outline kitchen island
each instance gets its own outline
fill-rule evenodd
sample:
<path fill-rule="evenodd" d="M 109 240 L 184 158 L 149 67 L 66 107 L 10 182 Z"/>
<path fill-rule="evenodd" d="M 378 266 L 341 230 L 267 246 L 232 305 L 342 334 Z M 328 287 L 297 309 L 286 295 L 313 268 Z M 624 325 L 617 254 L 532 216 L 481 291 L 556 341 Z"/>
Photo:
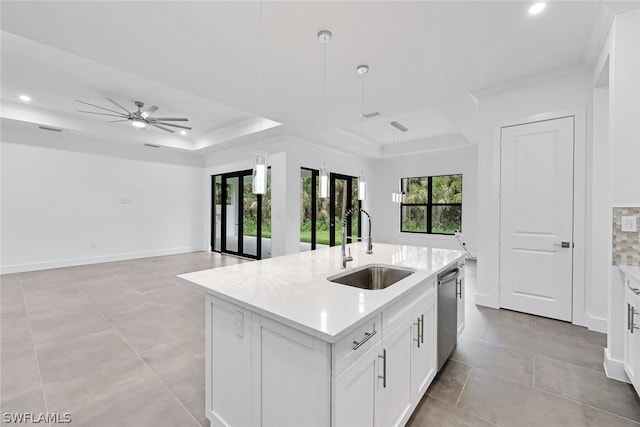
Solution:
<path fill-rule="evenodd" d="M 370 264 L 399 267 L 413 271 L 411 275 L 384 289 L 368 290 L 330 282 L 326 278 L 342 274 L 340 248 L 336 247 L 180 275 L 179 280 L 206 291 L 206 413 L 213 426 L 305 426 L 402 425 L 408 419 L 436 373 L 437 274 L 462 259 L 462 252 L 455 250 L 383 244 L 375 244 L 373 254 L 366 254 L 366 243 L 349 244 L 354 259 L 346 270 L 356 270 Z"/>

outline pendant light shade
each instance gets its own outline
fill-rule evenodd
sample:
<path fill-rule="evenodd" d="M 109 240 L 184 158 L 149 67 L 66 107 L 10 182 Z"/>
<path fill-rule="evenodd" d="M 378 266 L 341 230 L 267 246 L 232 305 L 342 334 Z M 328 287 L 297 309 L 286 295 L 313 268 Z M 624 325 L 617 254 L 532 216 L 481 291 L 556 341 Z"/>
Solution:
<path fill-rule="evenodd" d="M 365 200 L 366 198 L 366 178 L 362 175 L 361 174 L 358 178 L 358 200 Z"/>
<path fill-rule="evenodd" d="M 254 158 L 253 175 L 253 194 L 265 194 L 267 187 L 267 152 L 261 152 L 257 151 L 253 153 Z"/>
<path fill-rule="evenodd" d="M 328 198 L 329 196 L 329 173 L 327 169 L 323 166 L 319 173 L 319 180 L 320 178 L 319 185 L 319 197 L 322 198 Z"/>

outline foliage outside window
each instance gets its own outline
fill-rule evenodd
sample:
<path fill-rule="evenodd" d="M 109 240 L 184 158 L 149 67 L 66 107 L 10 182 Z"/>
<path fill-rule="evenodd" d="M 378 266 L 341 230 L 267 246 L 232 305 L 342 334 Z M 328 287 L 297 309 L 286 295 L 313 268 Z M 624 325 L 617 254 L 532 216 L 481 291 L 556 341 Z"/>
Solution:
<path fill-rule="evenodd" d="M 406 232 L 432 234 L 442 234 L 453 235 L 457 229 L 461 231 L 462 201 L 462 175 L 445 175 L 440 176 L 405 178 L 401 179 L 401 184 L 404 195 L 400 208 L 401 222 L 401 231 Z"/>

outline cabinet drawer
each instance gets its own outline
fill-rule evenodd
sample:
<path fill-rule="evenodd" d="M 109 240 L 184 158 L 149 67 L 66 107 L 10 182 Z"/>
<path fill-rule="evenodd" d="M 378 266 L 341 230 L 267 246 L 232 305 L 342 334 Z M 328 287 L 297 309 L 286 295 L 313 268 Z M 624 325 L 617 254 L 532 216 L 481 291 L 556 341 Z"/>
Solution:
<path fill-rule="evenodd" d="M 407 317 L 411 315 L 414 310 L 414 308 L 426 298 L 434 293 L 436 288 L 436 278 L 431 278 L 416 286 L 416 288 L 410 293 L 402 298 L 382 313 L 382 329 L 384 334 L 387 334 L 393 331 L 396 327 L 400 326 Z"/>
<path fill-rule="evenodd" d="M 381 316 L 380 314 L 364 322 L 358 327 L 341 340 L 333 344 L 332 359 L 332 376 L 335 377 L 341 373 L 350 365 L 356 361 L 378 342 L 380 341 L 382 333 L 381 326 Z"/>

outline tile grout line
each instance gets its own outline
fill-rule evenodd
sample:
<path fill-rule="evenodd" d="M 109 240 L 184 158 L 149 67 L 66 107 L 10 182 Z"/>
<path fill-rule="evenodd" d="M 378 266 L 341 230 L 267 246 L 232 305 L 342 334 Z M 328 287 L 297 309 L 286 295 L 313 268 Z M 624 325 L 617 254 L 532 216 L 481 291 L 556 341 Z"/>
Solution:
<path fill-rule="evenodd" d="M 108 319 L 88 297 L 80 287 L 76 283 L 72 278 L 71 280 L 74 285 L 89 303 L 110 326 L 112 330 L 116 333 L 131 350 L 153 374 L 170 394 L 196 423 L 199 427 L 201 425 L 199 421 L 175 394 L 142 357 L 130 344 L 115 326 Z M 75 400 L 81 399 L 79 398 Z"/>
<path fill-rule="evenodd" d="M 494 426 L 499 427 L 499 425 L 474 413 L 463 408 L 458 407 L 454 405 L 454 408 L 472 416 L 488 423 Z M 445 402 L 439 398 L 435 396 L 429 395 L 427 395 L 428 397 L 438 401 L 447 406 L 453 406 L 449 403 Z"/>
<path fill-rule="evenodd" d="M 25 312 L 30 335 L 37 368 L 40 381 L 41 389 L 46 412 L 49 413 L 49 411 L 46 394 L 39 361 L 38 353 L 36 349 L 35 342 L 31 325 L 31 321 L 24 291 L 24 287 L 23 282 L 21 275 L 19 275 L 20 286 L 22 294 L 23 303 L 25 308 Z M 47 424 L 51 427 L 51 423 Z"/>
<path fill-rule="evenodd" d="M 604 413 L 611 416 L 625 420 L 637 425 L 640 425 L 640 421 L 636 421 L 625 417 L 594 406 L 583 402 L 578 401 L 573 399 L 556 393 L 551 391 L 539 388 L 535 389 L 544 393 L 564 400 L 596 410 L 596 411 Z"/>
<path fill-rule="evenodd" d="M 532 383 L 532 387 L 535 388 L 535 377 L 536 359 L 536 353 L 533 353 L 533 366 Z"/>
<path fill-rule="evenodd" d="M 468 381 L 470 377 L 471 373 L 473 369 L 473 366 L 470 366 L 470 369 L 468 374 L 466 378 L 462 388 L 454 406 L 457 407 L 459 402 L 466 387 Z"/>

